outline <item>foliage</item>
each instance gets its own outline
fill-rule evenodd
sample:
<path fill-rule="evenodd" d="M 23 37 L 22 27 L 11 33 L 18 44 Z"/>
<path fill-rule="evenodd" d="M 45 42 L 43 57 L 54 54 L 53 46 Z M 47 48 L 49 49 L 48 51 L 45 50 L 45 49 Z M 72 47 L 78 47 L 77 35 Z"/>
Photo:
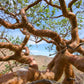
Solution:
<path fill-rule="evenodd" d="M 38 28 L 41 29 L 49 29 L 54 31 L 57 32 L 62 36 L 62 34 L 66 34 L 66 33 L 68 29 L 68 33 L 65 37 L 64 35 L 64 39 L 66 36 L 66 38 L 70 38 L 70 32 L 71 26 L 68 20 L 68 19 L 62 17 L 58 18 L 55 18 L 55 17 L 60 15 L 61 13 L 62 12 L 58 9 L 54 7 L 47 5 L 44 1 L 41 3 L 39 3 L 28 10 L 26 14 L 27 14 L 28 21 Z M 35 1 L 32 0 L 31 1 L 29 0 L 17 0 L 19 1 L 15 0 L 10 0 L 12 1 L 6 0 L 1 0 L 1 6 L 6 8 L 6 12 L 11 12 L 15 13 L 15 14 L 19 12 L 21 8 L 22 8 Z M 83 22 L 84 18 L 83 17 L 83 13 L 79 13 L 81 14 L 77 14 L 78 20 L 79 29 L 83 28 Z M 74 2 L 74 6 L 73 9 L 76 5 L 76 7 L 82 10 L 80 7 L 82 3 L 82 0 L 77 1 L 75 4 Z M 7 20 L 11 22 L 12 17 L 9 18 L 8 14 L 7 17 L 5 15 L 4 19 L 5 18 L 9 19 Z M 59 4 L 58 1 L 56 1 L 52 0 L 54 1 L 51 3 L 55 4 Z M 21 16 L 19 14 L 18 16 L 19 20 Z M 15 22 L 14 19 L 12 23 Z M 76 11 L 78 10 L 73 10 Z M 2 14 L 2 11 L 1 12 Z"/>

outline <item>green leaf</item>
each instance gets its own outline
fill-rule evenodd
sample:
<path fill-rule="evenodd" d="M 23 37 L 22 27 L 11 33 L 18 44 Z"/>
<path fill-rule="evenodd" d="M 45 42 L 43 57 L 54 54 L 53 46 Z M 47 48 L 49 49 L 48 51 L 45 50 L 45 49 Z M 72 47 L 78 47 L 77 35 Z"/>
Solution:
<path fill-rule="evenodd" d="M 36 23 L 37 26 L 40 26 L 40 23 Z"/>
<path fill-rule="evenodd" d="M 39 12 L 42 12 L 44 10 L 40 9 Z"/>
<path fill-rule="evenodd" d="M 18 0 L 18 3 L 22 3 L 22 0 Z"/>
<path fill-rule="evenodd" d="M 43 29 L 45 29 L 45 25 L 43 25 Z"/>
<path fill-rule="evenodd" d="M 46 10 L 45 8 L 46 13 L 49 13 L 50 12 L 48 7 Z"/>
<path fill-rule="evenodd" d="M 7 4 L 9 4 L 9 1 L 7 0 L 6 3 Z"/>
<path fill-rule="evenodd" d="M 16 5 L 16 4 L 15 0 L 13 0 L 13 4 Z"/>
<path fill-rule="evenodd" d="M 57 12 L 59 12 L 59 9 L 57 7 Z"/>
<path fill-rule="evenodd" d="M 28 0 L 24 0 L 25 3 L 28 3 Z"/>
<path fill-rule="evenodd" d="M 81 18 L 80 23 L 84 21 L 82 20 Z"/>

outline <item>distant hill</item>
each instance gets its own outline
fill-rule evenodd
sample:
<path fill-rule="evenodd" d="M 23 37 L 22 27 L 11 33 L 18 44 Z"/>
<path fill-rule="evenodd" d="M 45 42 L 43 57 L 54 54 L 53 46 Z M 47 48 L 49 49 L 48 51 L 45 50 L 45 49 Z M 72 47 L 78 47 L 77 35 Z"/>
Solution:
<path fill-rule="evenodd" d="M 34 57 L 39 67 L 39 70 L 45 70 L 47 65 L 53 58 L 51 57 L 39 55 L 31 55 L 29 56 Z M 74 67 L 74 72 L 76 77 L 76 81 L 77 83 L 75 84 L 84 84 L 84 72 L 82 72 L 78 70 Z M 28 65 L 26 64 L 27 65 L 15 62 L 17 63 L 15 64 L 14 62 L 16 61 L 10 61 L 11 66 L 12 64 L 13 70 L 13 71 L 17 71 L 16 70 L 22 67 L 28 67 Z M 0 62 L 0 74 L 3 70 L 5 72 L 8 67 L 9 63 L 8 65 L 8 62 Z M 9 53 L 9 49 L 8 51 L 4 50 L 5 53 L 9 54 L 13 54 L 11 53 L 13 52 Z M 1 52 L 0 51 L 0 56 L 2 56 Z M 64 75 L 61 80 L 62 81 L 64 77 Z M 14 66 L 15 66 L 15 67 L 14 68 Z"/>
<path fill-rule="evenodd" d="M 45 69 L 48 64 L 52 59 L 52 57 L 45 56 L 39 55 L 31 55 L 29 56 L 34 57 L 38 65 L 40 70 L 45 70 Z"/>
<path fill-rule="evenodd" d="M 48 56 L 42 56 L 42 55 L 28 55 L 34 57 L 39 66 L 39 67 L 40 70 L 44 70 L 49 62 L 53 59 L 51 57 L 48 57 Z M 0 56 L 4 56 L 4 54 L 9 55 L 13 54 L 13 52 L 8 49 L 3 48 L 3 49 L 0 49 Z M 0 62 L 0 67 L 1 69 L 0 69 L 0 72 L 6 68 L 7 68 L 8 65 L 7 66 L 8 62 Z M 11 65 L 14 65 L 13 61 L 10 61 L 11 62 Z M 17 70 L 18 69 L 18 67 L 13 70 Z M 22 65 L 20 67 L 25 67 Z M 28 66 L 28 65 L 25 65 Z M 5 53 L 3 54 L 3 53 Z"/>
<path fill-rule="evenodd" d="M 39 70 L 45 70 L 48 64 L 52 59 L 52 57 L 45 56 L 39 55 L 28 55 L 32 57 L 36 60 L 36 61 L 39 67 Z M 15 65 L 15 61 L 9 61 L 12 67 L 13 67 L 13 71 L 15 71 L 19 69 L 20 68 L 26 67 L 27 69 L 28 65 L 29 64 L 23 64 L 16 62 L 16 63 Z M 0 61 L 0 74 L 3 70 L 4 71 L 4 74 L 7 69 L 7 73 L 8 71 L 9 73 L 8 66 L 10 66 L 7 60 L 7 62 L 2 61 L 1 63 Z M 15 66 L 15 67 L 14 68 L 14 66 Z"/>

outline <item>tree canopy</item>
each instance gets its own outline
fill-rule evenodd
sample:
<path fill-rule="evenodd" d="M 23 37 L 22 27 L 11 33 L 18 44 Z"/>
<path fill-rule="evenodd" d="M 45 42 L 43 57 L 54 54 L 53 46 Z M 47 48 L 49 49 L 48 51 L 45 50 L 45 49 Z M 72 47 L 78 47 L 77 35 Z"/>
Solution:
<path fill-rule="evenodd" d="M 55 45 L 56 47 L 56 51 L 57 51 L 56 55 L 50 63 L 48 64 L 47 69 L 44 73 L 39 71 L 38 69 L 38 65 L 37 64 L 35 69 L 34 65 L 33 68 L 29 69 L 30 72 L 33 72 L 31 73 L 27 73 L 31 75 L 31 77 L 32 78 L 28 78 L 27 81 L 31 81 L 43 79 L 47 79 L 54 80 L 58 81 L 62 75 L 64 70 L 65 74 L 65 79 L 63 80 L 63 84 L 74 84 L 74 80 L 73 79 L 75 78 L 73 69 L 72 65 L 76 67 L 79 70 L 83 72 L 84 72 L 84 57 L 81 57 L 77 55 L 73 55 L 74 52 L 77 52 L 83 55 L 84 55 L 84 48 L 80 45 L 83 45 L 84 43 L 84 38 L 80 39 L 79 29 L 83 29 L 84 25 L 84 15 L 83 17 L 84 9 L 84 4 L 83 0 L 9 0 L 1 0 L 0 3 L 0 28 L 2 31 L 3 27 L 6 29 L 10 29 L 12 30 L 19 29 L 19 30 L 25 37 L 21 44 L 14 44 L 10 42 L 7 38 L 3 38 L 3 37 L 2 33 L 0 39 L 4 39 L 8 42 L 0 42 L 0 48 L 5 48 L 9 49 L 15 53 L 10 56 L 0 57 L 0 61 L 16 60 L 17 61 L 23 63 L 31 64 L 32 60 L 31 57 L 27 56 L 29 55 L 29 50 L 27 46 L 26 48 L 26 45 L 31 35 L 35 37 L 35 42 L 38 43 L 43 40 L 47 42 L 47 43 L 51 43 Z M 25 48 L 25 52 L 21 51 Z M 32 77 L 33 74 L 34 77 Z M 37 73 L 38 75 L 35 74 Z"/>

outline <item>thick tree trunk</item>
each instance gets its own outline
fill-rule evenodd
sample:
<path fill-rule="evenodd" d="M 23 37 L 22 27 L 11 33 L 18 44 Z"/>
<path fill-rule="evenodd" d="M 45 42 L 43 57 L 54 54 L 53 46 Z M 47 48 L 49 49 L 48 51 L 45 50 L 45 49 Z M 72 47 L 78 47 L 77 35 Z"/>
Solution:
<path fill-rule="evenodd" d="M 75 84 L 74 76 L 74 72 L 71 64 L 67 63 L 69 64 L 66 64 L 64 72 L 65 72 L 65 79 L 63 80 L 63 84 Z"/>

